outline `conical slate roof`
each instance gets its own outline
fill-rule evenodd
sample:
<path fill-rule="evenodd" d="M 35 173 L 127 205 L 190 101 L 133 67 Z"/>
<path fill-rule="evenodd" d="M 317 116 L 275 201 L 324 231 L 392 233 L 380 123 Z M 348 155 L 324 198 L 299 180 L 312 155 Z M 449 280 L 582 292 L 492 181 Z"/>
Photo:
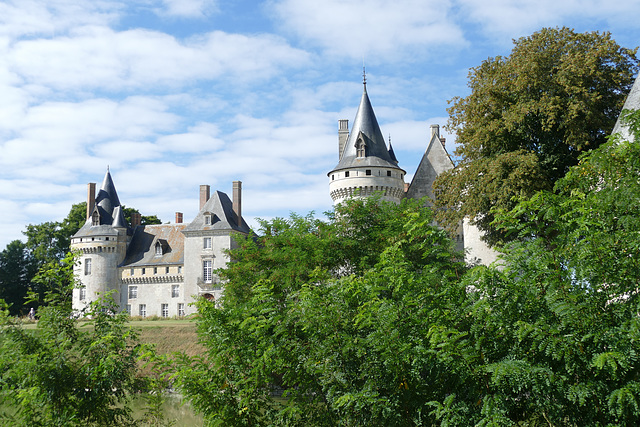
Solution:
<path fill-rule="evenodd" d="M 118 235 L 116 228 L 127 228 L 129 227 L 124 217 L 124 213 L 121 206 L 112 178 L 108 169 L 101 187 L 95 199 L 95 204 L 92 213 L 83 226 L 73 237 L 79 237 L 99 235 Z M 92 216 L 97 211 L 99 215 L 99 225 L 93 225 Z"/>
<path fill-rule="evenodd" d="M 640 109 L 640 73 L 636 79 L 633 86 L 628 95 L 623 107 L 623 110 L 636 110 Z M 623 125 L 620 120 L 619 116 L 612 133 L 620 133 L 625 139 L 629 139 L 631 135 L 630 134 L 626 126 Z"/>
<path fill-rule="evenodd" d="M 330 173 L 338 170 L 356 167 L 375 166 L 387 167 L 396 169 L 400 169 L 391 157 L 378 124 L 375 114 L 367 93 L 365 83 L 362 96 L 351 131 L 338 164 Z M 357 157 L 357 144 L 361 137 L 366 145 L 366 157 Z"/>
<path fill-rule="evenodd" d="M 97 195 L 95 200 L 100 216 L 100 224 L 113 224 L 114 209 L 120 206 L 119 199 L 112 179 L 108 168 L 102 185 L 102 186 Z"/>

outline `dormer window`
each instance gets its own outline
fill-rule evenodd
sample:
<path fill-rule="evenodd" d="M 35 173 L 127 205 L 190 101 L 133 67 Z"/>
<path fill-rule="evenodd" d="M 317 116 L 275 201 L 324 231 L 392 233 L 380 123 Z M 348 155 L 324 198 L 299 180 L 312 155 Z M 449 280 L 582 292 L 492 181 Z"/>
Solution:
<path fill-rule="evenodd" d="M 205 213 L 204 216 L 204 225 L 211 225 L 212 221 L 212 218 L 210 213 Z"/>
<path fill-rule="evenodd" d="M 161 243 L 159 242 L 157 242 L 155 246 L 155 256 L 162 256 L 163 254 L 163 248 Z"/>
<path fill-rule="evenodd" d="M 100 225 L 100 218 L 99 214 L 97 210 L 95 210 L 92 215 L 92 226 L 95 226 Z"/>
<path fill-rule="evenodd" d="M 362 157 L 366 157 L 366 143 L 364 138 L 362 134 L 360 134 L 359 137 L 356 142 L 356 147 L 357 157 L 361 158 Z"/>

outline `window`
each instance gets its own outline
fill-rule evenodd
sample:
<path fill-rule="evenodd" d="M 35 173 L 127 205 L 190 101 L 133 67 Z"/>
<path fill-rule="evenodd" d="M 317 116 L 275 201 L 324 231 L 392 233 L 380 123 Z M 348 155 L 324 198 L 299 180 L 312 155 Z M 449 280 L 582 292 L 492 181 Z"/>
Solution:
<path fill-rule="evenodd" d="M 82 302 L 83 301 L 86 299 L 86 287 L 81 287 L 79 290 L 79 298 Z"/>
<path fill-rule="evenodd" d="M 179 297 L 179 293 L 180 285 L 172 285 L 171 290 L 171 294 L 172 298 L 176 298 Z"/>
<path fill-rule="evenodd" d="M 178 266 L 178 274 L 182 274 L 182 266 Z"/>
<path fill-rule="evenodd" d="M 131 299 L 136 299 L 137 297 L 138 291 L 138 287 L 133 285 L 128 287 L 128 298 Z"/>
<path fill-rule="evenodd" d="M 86 275 L 90 275 L 91 273 L 91 265 L 92 261 L 91 258 L 86 258 L 85 261 L 84 270 L 84 274 Z"/>
<path fill-rule="evenodd" d="M 170 270 L 170 269 L 169 267 L 165 267 L 165 274 L 169 274 Z"/>
<path fill-rule="evenodd" d="M 390 177 L 391 175 L 391 171 L 387 171 L 387 176 Z"/>
<path fill-rule="evenodd" d="M 331 179 L 334 180 L 335 178 L 335 174 L 332 174 Z"/>
<path fill-rule="evenodd" d="M 146 268 L 142 268 L 141 273 L 143 275 L 147 274 L 146 273 Z"/>
<path fill-rule="evenodd" d="M 365 157 L 366 155 L 366 145 L 363 139 L 359 139 L 359 140 L 357 143 L 356 150 L 357 148 L 357 157 Z"/>
<path fill-rule="evenodd" d="M 163 249 L 161 243 L 157 242 L 155 246 L 155 256 L 162 256 L 163 254 Z"/>
<path fill-rule="evenodd" d="M 349 177 L 349 171 L 346 171 L 345 173 L 345 177 Z"/>
<path fill-rule="evenodd" d="M 211 249 L 212 247 L 212 238 L 210 237 L 205 237 L 203 240 L 203 248 L 206 249 Z"/>
<path fill-rule="evenodd" d="M 128 315 L 131 315 L 131 306 L 132 305 L 128 304 L 126 306 L 126 311 Z"/>
<path fill-rule="evenodd" d="M 130 275 L 133 276 L 134 274 L 134 268 L 131 268 L 130 271 Z"/>
<path fill-rule="evenodd" d="M 203 263 L 203 279 L 205 283 L 211 283 L 212 281 L 212 260 L 204 260 Z"/>
<path fill-rule="evenodd" d="M 139 313 L 140 317 L 141 317 L 145 318 L 147 313 L 146 310 L 146 304 L 140 304 L 139 307 Z"/>
<path fill-rule="evenodd" d="M 185 314 L 185 307 L 184 303 L 178 303 L 177 307 L 178 316 L 183 317 Z"/>
<path fill-rule="evenodd" d="M 157 275 L 158 271 L 158 269 L 159 268 L 155 267 L 153 269 L 153 274 L 156 275 Z"/>
<path fill-rule="evenodd" d="M 164 304 L 161 304 L 161 317 L 166 318 L 169 316 L 169 306 L 170 305 L 162 303 Z"/>
<path fill-rule="evenodd" d="M 205 225 L 211 225 L 211 215 L 209 214 L 205 214 L 204 217 L 204 221 Z"/>
<path fill-rule="evenodd" d="M 97 210 L 93 212 L 92 217 L 92 226 L 95 226 L 100 225 L 100 217 L 98 212 Z"/>
<path fill-rule="evenodd" d="M 366 175 L 369 176 L 372 174 L 371 171 L 372 170 L 366 170 Z"/>

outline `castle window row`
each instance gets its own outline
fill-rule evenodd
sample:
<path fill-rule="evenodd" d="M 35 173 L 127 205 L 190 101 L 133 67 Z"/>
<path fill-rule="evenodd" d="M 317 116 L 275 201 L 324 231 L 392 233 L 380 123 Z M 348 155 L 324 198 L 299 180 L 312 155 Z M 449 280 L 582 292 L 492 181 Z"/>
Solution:
<path fill-rule="evenodd" d="M 161 307 L 160 311 L 161 317 L 165 318 L 169 317 L 169 303 L 162 303 L 160 307 Z M 147 304 L 139 304 L 137 313 L 141 317 L 145 318 L 147 315 Z M 181 317 L 185 316 L 185 303 L 177 303 L 176 310 L 178 316 Z M 127 314 L 132 315 L 132 305 L 127 303 L 126 308 Z"/>
<path fill-rule="evenodd" d="M 364 176 L 374 176 L 374 170 L 370 169 L 366 169 L 363 175 L 361 170 L 349 171 L 345 171 L 343 175 L 340 173 L 335 173 L 331 175 L 331 180 L 339 179 L 343 176 L 344 178 Z M 400 179 L 404 179 L 404 174 L 396 172 L 395 173 L 391 170 L 377 169 L 377 176 L 383 176 L 386 174 L 387 177 L 400 177 Z"/>
<path fill-rule="evenodd" d="M 182 266 L 166 266 L 164 267 L 153 267 L 153 275 L 158 275 L 162 274 L 166 275 L 173 274 L 182 274 Z M 146 266 L 141 268 L 130 268 L 127 276 L 132 277 L 138 275 L 143 276 L 147 275 L 147 270 Z"/>
<path fill-rule="evenodd" d="M 138 297 L 138 286 L 136 285 L 129 285 L 128 288 L 128 299 L 137 299 Z M 180 297 L 180 285 L 172 285 L 171 288 L 171 296 L 172 298 L 176 298 Z M 82 291 L 81 293 L 81 298 L 79 299 L 83 300 L 82 295 Z M 85 289 L 85 294 L 86 292 L 85 288 L 81 288 L 81 291 Z"/>
<path fill-rule="evenodd" d="M 99 237 L 85 237 L 83 238 L 78 238 L 72 239 L 72 243 L 76 243 L 91 242 L 100 241 L 103 239 Z M 107 236 L 105 236 L 104 240 L 106 241 L 110 241 L 110 238 Z"/>

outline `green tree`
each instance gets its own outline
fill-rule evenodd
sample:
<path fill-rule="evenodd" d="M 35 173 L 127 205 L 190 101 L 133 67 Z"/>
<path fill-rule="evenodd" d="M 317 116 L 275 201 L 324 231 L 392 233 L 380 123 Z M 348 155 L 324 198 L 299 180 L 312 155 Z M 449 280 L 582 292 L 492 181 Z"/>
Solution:
<path fill-rule="evenodd" d="M 469 366 L 456 362 L 455 370 L 469 372 L 468 383 L 480 392 L 472 401 L 458 393 L 447 402 L 438 402 L 437 411 L 442 423 L 456 424 L 462 415 L 472 414 L 479 424 L 495 423 L 533 425 L 638 425 L 640 421 L 640 371 L 637 366 L 640 349 L 640 294 L 637 289 L 640 278 L 640 247 L 637 236 L 640 225 L 640 145 L 614 137 L 609 142 L 581 157 L 580 162 L 556 183 L 554 191 L 540 192 L 532 198 L 523 200 L 511 211 L 496 212 L 497 226 L 509 232 L 517 233 L 519 238 L 506 246 L 502 270 L 478 268 L 463 280 L 470 290 L 465 311 L 471 319 L 466 341 L 451 347 L 447 339 L 442 340 L 440 357 L 454 357 L 463 351 L 475 353 L 474 363 Z M 637 141 L 640 137 L 640 111 L 626 116 Z"/>
<path fill-rule="evenodd" d="M 437 194 L 438 222 L 454 227 L 464 216 L 473 219 L 491 244 L 499 243 L 506 236 L 491 225 L 493 220 L 492 207 L 512 209 L 518 197 L 532 195 L 541 190 L 551 190 L 555 182 L 576 164 L 581 153 L 599 147 L 611 131 L 633 82 L 638 66 L 636 51 L 620 47 L 608 33 L 579 33 L 567 28 L 545 28 L 530 36 L 515 40 L 511 56 L 490 58 L 471 70 L 469 76 L 470 95 L 452 99 L 448 127 L 457 133 L 458 147 L 454 154 L 460 159 L 457 167 L 439 176 L 434 185 Z"/>
<path fill-rule="evenodd" d="M 24 243 L 18 240 L 14 240 L 8 244 L 6 248 L 0 254 L 0 299 L 4 300 L 9 306 L 9 313 L 12 315 L 26 314 L 25 305 L 25 299 L 30 288 L 30 281 L 34 274 L 34 264 Z"/>
<path fill-rule="evenodd" d="M 430 418 L 429 400 L 443 397 L 446 389 L 456 385 L 447 383 L 428 341 L 430 330 L 436 325 L 446 326 L 456 318 L 447 307 L 457 307 L 465 292 L 456 282 L 464 269 L 453 250 L 454 245 L 445 232 L 434 227 L 430 211 L 415 201 L 406 200 L 399 206 L 375 200 L 351 202 L 339 207 L 326 223 L 310 216 L 261 222 L 261 235 L 241 240 L 239 249 L 230 251 L 233 261 L 227 269 L 218 272 L 225 282 L 225 296 L 222 302 L 200 301 L 198 326 L 201 339 L 208 350 L 207 357 L 191 360 L 184 358 L 176 379 L 183 392 L 216 425 L 356 425 L 389 426 L 414 425 Z M 281 391 L 285 400 L 273 398 Z"/>
<path fill-rule="evenodd" d="M 70 254 L 61 263 L 52 262 L 40 271 L 35 281 L 57 282 L 60 291 L 47 294 L 46 306 L 39 309 L 39 320 L 36 331 L 27 330 L 4 310 L 0 316 L 2 332 L 0 336 L 0 396 L 3 425 L 74 426 L 105 426 L 130 425 L 131 415 L 127 405 L 137 387 L 135 375 L 137 357 L 141 349 L 137 342 L 135 333 L 125 325 L 128 316 L 116 312 L 110 297 L 91 304 L 86 313 L 92 320 L 91 324 L 80 329 L 71 308 L 71 291 L 74 284 L 73 275 L 74 256 Z"/>

